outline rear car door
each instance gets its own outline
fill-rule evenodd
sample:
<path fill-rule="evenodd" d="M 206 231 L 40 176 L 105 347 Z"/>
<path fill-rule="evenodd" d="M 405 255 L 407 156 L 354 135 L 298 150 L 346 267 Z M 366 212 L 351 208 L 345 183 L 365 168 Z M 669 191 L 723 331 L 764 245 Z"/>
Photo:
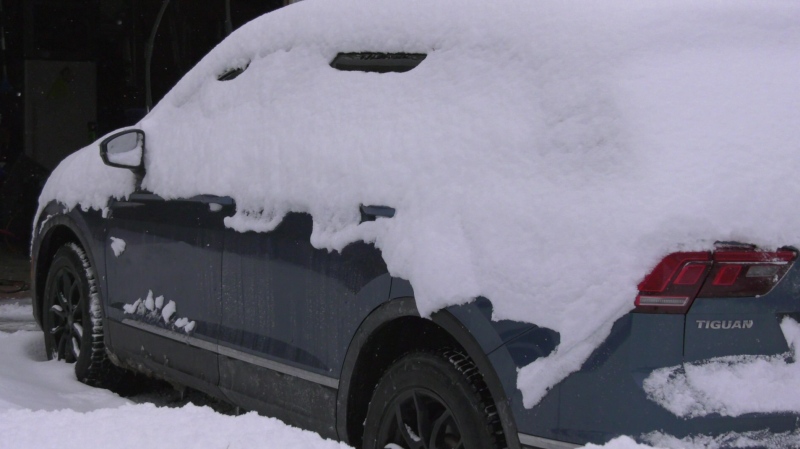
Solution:
<path fill-rule="evenodd" d="M 350 244 L 340 252 L 314 248 L 310 242 L 313 223 L 310 214 L 289 212 L 275 230 L 266 233 L 227 231 L 223 264 L 223 304 L 219 342 L 220 388 L 235 402 L 277 417 L 290 424 L 313 429 L 328 437 L 335 437 L 335 406 L 339 372 L 350 341 L 363 315 L 355 312 L 357 305 L 388 298 L 391 282 L 379 251 L 372 245 L 361 242 Z"/>

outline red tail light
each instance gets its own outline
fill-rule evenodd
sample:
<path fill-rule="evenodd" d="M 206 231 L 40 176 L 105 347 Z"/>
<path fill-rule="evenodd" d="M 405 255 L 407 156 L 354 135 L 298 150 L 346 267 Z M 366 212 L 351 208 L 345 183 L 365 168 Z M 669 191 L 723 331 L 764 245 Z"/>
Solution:
<path fill-rule="evenodd" d="M 696 297 L 713 298 L 740 297 L 756 297 L 768 293 L 782 278 L 788 271 L 798 255 L 794 250 L 781 249 L 775 252 L 764 252 L 754 248 L 724 247 L 713 252 L 679 252 L 668 255 L 647 275 L 639 285 L 639 294 L 635 300 L 636 311 L 654 313 L 686 313 Z"/>

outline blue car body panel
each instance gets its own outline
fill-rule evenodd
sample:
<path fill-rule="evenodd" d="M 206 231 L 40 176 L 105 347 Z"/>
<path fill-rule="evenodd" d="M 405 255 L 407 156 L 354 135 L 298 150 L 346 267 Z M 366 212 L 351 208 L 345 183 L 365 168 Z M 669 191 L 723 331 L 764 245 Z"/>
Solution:
<path fill-rule="evenodd" d="M 283 224 L 271 233 L 238 233 L 224 227 L 221 220 L 235 210 L 231 201 L 208 196 L 179 202 L 150 198 L 150 206 L 136 205 L 145 199 L 135 196 L 112 206 L 107 217 L 98 211 L 67 210 L 53 203 L 44 208 L 33 245 L 36 286 L 35 315 L 41 320 L 41 281 L 46 274 L 45 251 L 57 229 L 68 229 L 87 250 L 98 275 L 107 319 L 106 343 L 118 363 L 206 391 L 332 437 L 344 438 L 342 424 L 351 354 L 366 338 L 358 334 L 398 317 L 416 315 L 412 287 L 406 280 L 390 277 L 377 248 L 360 242 L 335 253 L 313 248 L 309 242 L 313 222 L 308 214 L 288 214 Z M 615 323 L 607 339 L 576 372 L 551 389 L 538 405 L 526 410 L 516 385 L 517 369 L 554 352 L 561 338 L 557 332 L 527 323 L 492 320 L 491 300 L 483 298 L 438 312 L 431 319 L 456 338 L 483 371 L 505 420 L 505 429 L 534 439 L 542 447 L 564 447 L 558 444 L 603 443 L 621 434 L 640 437 L 655 431 L 678 437 L 752 431 L 788 432 L 797 430 L 800 415 L 789 413 L 752 414 L 736 417 L 713 415 L 688 419 L 676 416 L 646 396 L 642 383 L 655 370 L 722 356 L 785 354 L 789 348 L 779 326 L 783 317 L 800 317 L 800 269 L 796 265 L 769 294 L 756 298 L 698 298 L 687 314 L 628 313 Z M 178 303 L 177 314 L 197 321 L 197 331 L 182 334 L 156 321 L 148 323 L 124 311 L 123 306 L 152 291 Z M 127 248 L 117 256 L 110 249 L 110 236 L 126 239 Z M 519 447 L 513 435 L 508 439 L 509 447 Z"/>

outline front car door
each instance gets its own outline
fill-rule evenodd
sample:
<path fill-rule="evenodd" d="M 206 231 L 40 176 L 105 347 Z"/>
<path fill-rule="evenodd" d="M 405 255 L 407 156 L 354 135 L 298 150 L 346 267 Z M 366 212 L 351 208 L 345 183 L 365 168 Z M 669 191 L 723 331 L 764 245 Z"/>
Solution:
<path fill-rule="evenodd" d="M 125 200 L 114 200 L 109 203 L 106 268 L 107 272 L 109 334 L 115 353 L 137 367 L 153 371 L 187 385 L 213 392 L 219 382 L 216 350 L 219 315 L 221 311 L 220 292 L 223 233 L 222 199 L 205 196 L 167 201 L 151 193 L 138 191 Z"/>

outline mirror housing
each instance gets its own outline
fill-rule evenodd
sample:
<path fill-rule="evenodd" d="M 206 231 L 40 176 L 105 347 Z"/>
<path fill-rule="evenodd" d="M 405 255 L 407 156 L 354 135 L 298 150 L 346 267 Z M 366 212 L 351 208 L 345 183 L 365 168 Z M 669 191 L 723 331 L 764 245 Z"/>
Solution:
<path fill-rule="evenodd" d="M 103 140 L 100 144 L 100 156 L 105 164 L 112 167 L 126 168 L 136 172 L 144 172 L 144 159 L 145 135 L 144 131 L 136 129 L 129 129 L 114 134 Z"/>

